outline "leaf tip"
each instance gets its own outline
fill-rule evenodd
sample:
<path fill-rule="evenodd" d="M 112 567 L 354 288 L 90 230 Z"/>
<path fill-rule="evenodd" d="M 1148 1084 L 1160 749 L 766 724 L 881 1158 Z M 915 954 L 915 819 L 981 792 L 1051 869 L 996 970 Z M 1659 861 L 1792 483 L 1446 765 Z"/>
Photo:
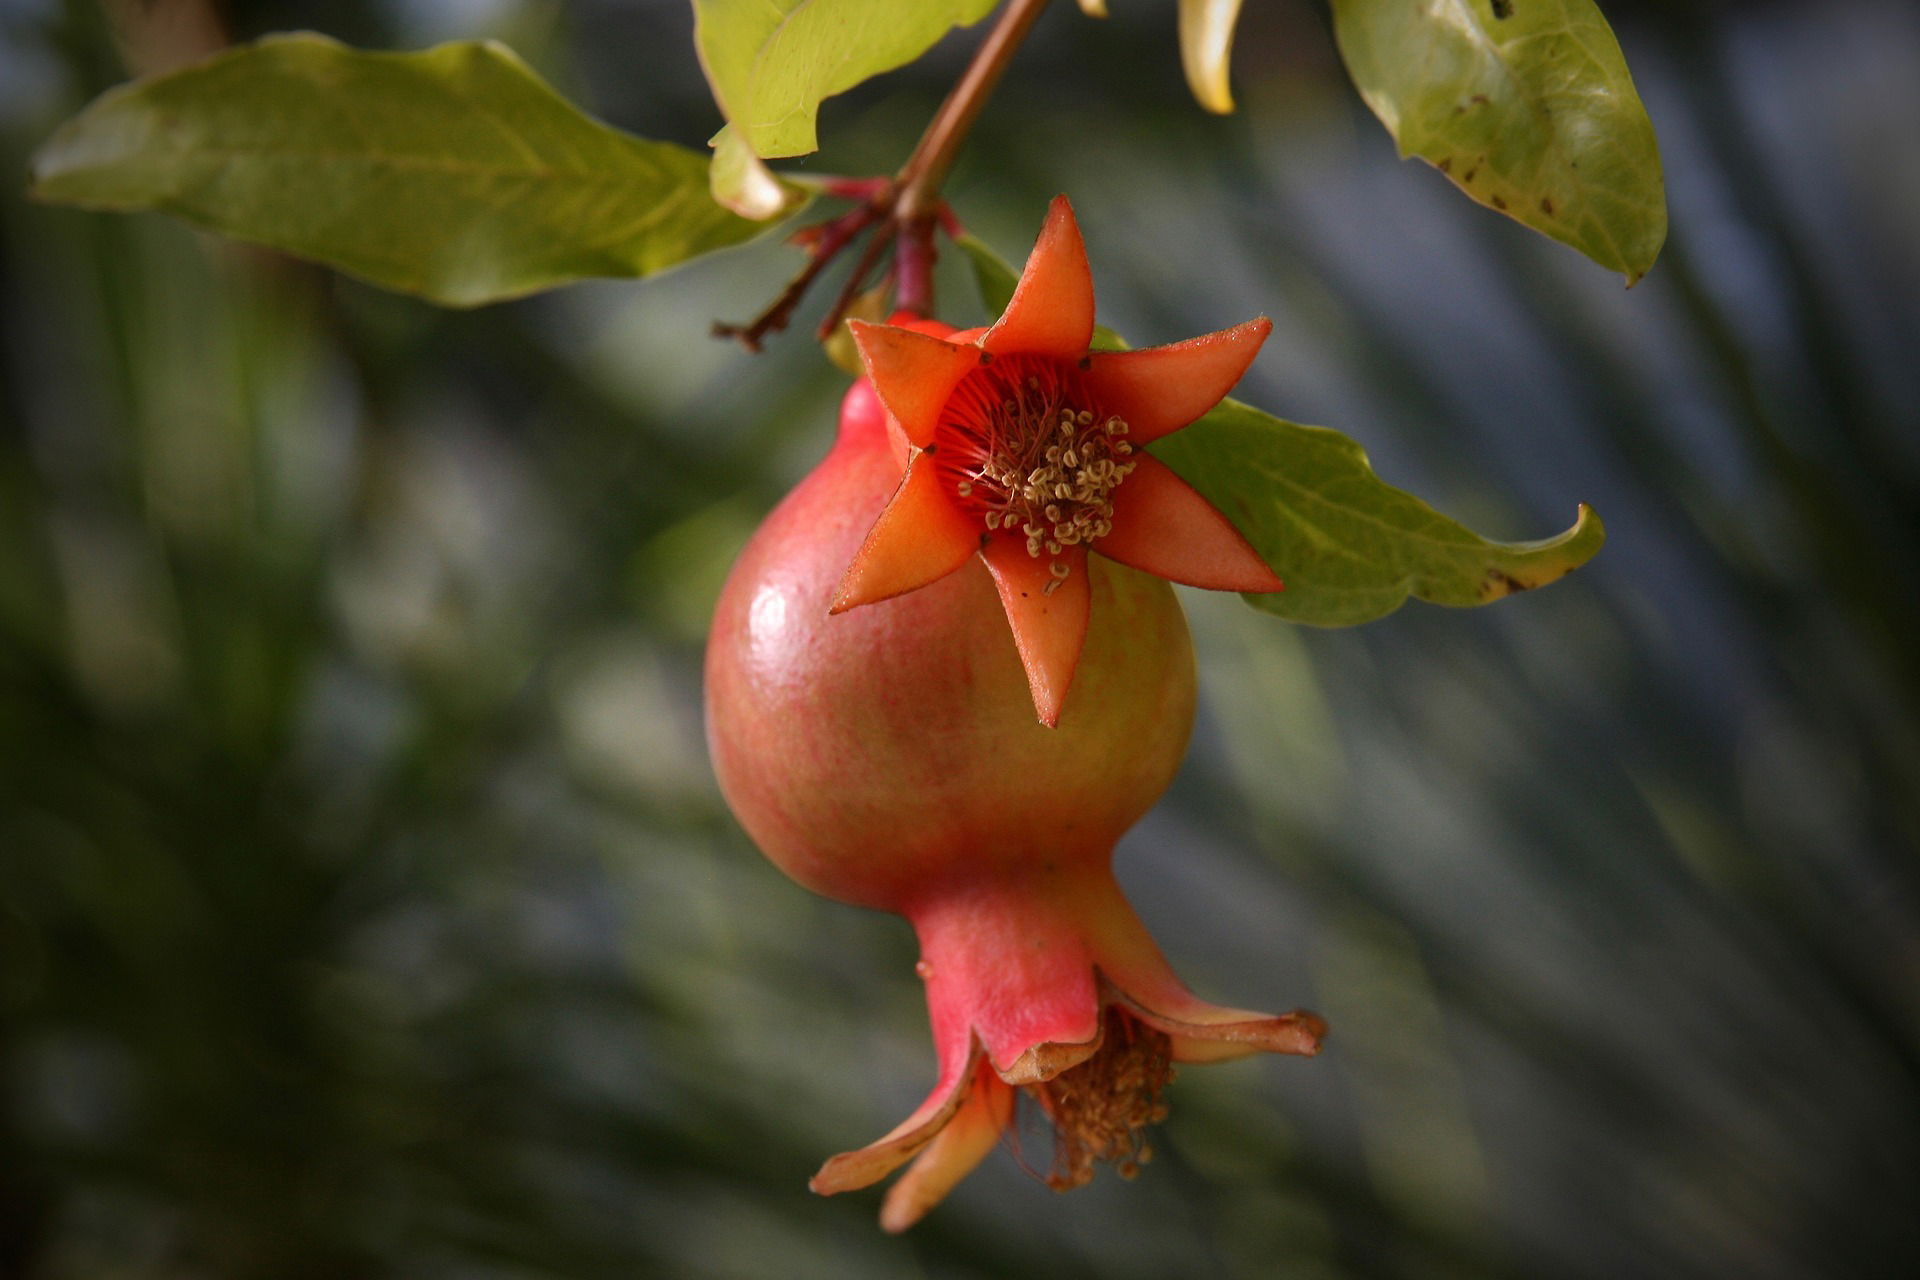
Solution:
<path fill-rule="evenodd" d="M 1178 20 L 1183 70 L 1193 96 L 1202 108 L 1214 114 L 1230 114 L 1235 108 L 1229 85 L 1229 66 L 1235 26 L 1242 0 L 1180 0 Z"/>
<path fill-rule="evenodd" d="M 1577 506 L 1577 512 L 1573 533 L 1592 542 L 1596 552 L 1606 539 L 1606 529 L 1596 510 L 1587 502 L 1579 502 Z"/>

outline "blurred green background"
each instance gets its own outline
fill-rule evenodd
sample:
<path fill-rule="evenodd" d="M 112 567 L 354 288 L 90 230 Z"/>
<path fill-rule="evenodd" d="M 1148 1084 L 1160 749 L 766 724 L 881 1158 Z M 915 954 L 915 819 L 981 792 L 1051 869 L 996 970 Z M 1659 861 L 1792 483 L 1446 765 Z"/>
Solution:
<path fill-rule="evenodd" d="M 448 313 L 167 223 L 28 206 L 20 182 L 31 147 L 96 91 L 216 41 L 305 26 L 378 48 L 494 34 L 604 119 L 694 145 L 716 128 L 678 0 L 434 0 L 116 5 L 120 33 L 93 3 L 0 0 L 0 427 L 0 1276 L 50 1280 L 416 1277 L 1909 1277 L 1920 1263 L 1920 7 L 1906 0 L 1609 3 L 1666 153 L 1674 239 L 1637 289 L 1465 201 L 1428 168 L 1402 164 L 1345 83 L 1318 4 L 1247 5 L 1232 119 L 1204 117 L 1184 93 L 1165 0 L 1116 0 L 1105 24 L 1055 5 L 990 108 L 950 191 L 967 224 L 1017 262 L 1055 190 L 1072 194 L 1089 238 L 1104 319 L 1137 341 L 1165 341 L 1267 312 L 1276 332 L 1240 394 L 1268 410 L 1356 435 L 1387 478 L 1496 537 L 1543 537 L 1593 502 L 1612 532 L 1601 558 L 1566 583 L 1471 614 L 1418 605 L 1353 632 L 1294 630 L 1220 597 L 1187 597 L 1202 653 L 1203 711 L 1193 756 L 1170 797 L 1121 847 L 1120 873 L 1182 975 L 1205 997 L 1329 1017 L 1326 1054 L 1185 1071 L 1145 1176 L 1054 1196 L 1038 1120 L 906 1238 L 877 1232 L 874 1194 L 818 1200 L 803 1185 L 820 1158 L 877 1137 L 920 1098 L 933 1076 L 907 926 L 807 896 L 765 865 L 720 806 L 703 750 L 697 685 L 705 617 L 729 560 L 765 509 L 824 451 L 841 379 L 799 333 L 756 359 L 705 336 L 710 321 L 750 316 L 798 264 L 774 239 L 646 284 L 598 284 L 470 313 Z M 978 37 L 964 32 L 924 62 L 828 105 L 816 173 L 891 170 Z M 952 318 L 976 314 L 956 274 Z"/>

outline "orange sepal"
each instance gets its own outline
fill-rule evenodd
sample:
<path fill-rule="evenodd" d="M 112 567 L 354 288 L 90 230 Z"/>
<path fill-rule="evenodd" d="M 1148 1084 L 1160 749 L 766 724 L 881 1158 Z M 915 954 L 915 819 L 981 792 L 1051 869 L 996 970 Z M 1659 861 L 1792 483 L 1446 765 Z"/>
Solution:
<path fill-rule="evenodd" d="M 1030 556 L 1022 539 L 1002 535 L 989 538 L 981 552 L 994 578 L 1028 679 L 1038 719 L 1048 727 L 1056 727 L 1085 641 L 1091 598 L 1084 547 L 1068 546 L 1057 556 Z M 1069 569 L 1065 579 L 1055 579 L 1049 566 L 1057 561 Z"/>
<path fill-rule="evenodd" d="M 1234 327 L 1169 345 L 1121 352 L 1092 352 L 1082 381 L 1093 403 L 1127 421 L 1129 441 L 1144 445 L 1191 423 L 1219 403 L 1246 372 L 1271 330 L 1271 320 L 1263 316 Z"/>
<path fill-rule="evenodd" d="M 1109 1002 L 1123 1008 L 1140 1021 L 1170 1037 L 1173 1060 L 1184 1063 L 1206 1063 L 1230 1060 L 1262 1052 L 1312 1057 L 1318 1054 L 1328 1031 L 1326 1021 L 1314 1012 L 1297 1010 L 1277 1016 L 1210 1005 L 1180 988 L 1176 993 L 1159 992 L 1159 1004 L 1151 1006 L 1131 993 L 1110 991 Z"/>
<path fill-rule="evenodd" d="M 962 345 L 913 329 L 849 320 L 850 331 L 878 395 L 911 444 L 922 449 L 931 443 L 940 412 L 964 376 L 978 365 L 981 351 L 971 344 Z"/>
<path fill-rule="evenodd" d="M 968 1084 L 976 1073 L 975 1065 L 980 1059 L 977 1053 L 966 1063 L 966 1074 L 947 1081 L 944 1077 L 915 1112 L 878 1140 L 862 1148 L 830 1157 L 809 1181 L 809 1189 L 820 1195 L 832 1195 L 862 1188 L 877 1182 L 911 1159 L 927 1150 L 959 1111 L 968 1097 Z"/>
<path fill-rule="evenodd" d="M 896 492 L 881 513 L 848 568 L 833 599 L 829 612 L 837 614 L 858 606 L 888 599 L 927 585 L 959 569 L 979 546 L 980 529 L 941 489 L 937 470 L 925 454 L 914 454 Z"/>
<path fill-rule="evenodd" d="M 965 1101 L 885 1196 L 879 1220 L 884 1231 L 897 1234 L 914 1225 L 986 1157 L 1012 1123 L 1014 1094 L 982 1061 L 976 1068 Z"/>
<path fill-rule="evenodd" d="M 1095 315 L 1093 285 L 1083 239 L 1065 196 L 1055 196 L 1043 227 L 1004 313 L 981 338 L 980 346 L 992 354 L 1016 352 L 1076 359 L 1085 353 L 1092 336 Z"/>
<path fill-rule="evenodd" d="M 1265 593 L 1283 590 L 1283 582 L 1223 514 L 1169 468 L 1148 454 L 1137 452 L 1131 457 L 1137 466 L 1111 493 L 1113 509 L 1111 532 L 1092 543 L 1093 550 L 1119 562 L 1170 581 L 1213 590 Z"/>

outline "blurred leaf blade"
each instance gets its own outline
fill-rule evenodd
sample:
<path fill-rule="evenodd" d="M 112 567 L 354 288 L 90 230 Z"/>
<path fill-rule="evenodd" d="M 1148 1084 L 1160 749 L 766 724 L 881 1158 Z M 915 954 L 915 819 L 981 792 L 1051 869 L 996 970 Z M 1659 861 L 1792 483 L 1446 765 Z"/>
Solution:
<path fill-rule="evenodd" d="M 583 278 L 647 276 L 757 235 L 762 227 L 717 206 L 708 194 L 708 160 L 689 148 L 632 137 L 593 120 L 562 99 L 507 48 L 490 42 L 454 42 L 416 53 L 367 53 L 315 34 L 265 38 L 184 70 L 112 89 L 59 129 L 34 156 L 32 195 L 44 201 L 117 211 L 157 210 L 238 239 L 262 243 L 449 306 L 476 306 Z"/>
<path fill-rule="evenodd" d="M 1343 59 L 1364 100 L 1393 135 L 1402 156 L 1418 156 L 1436 166 L 1473 199 L 1581 252 L 1634 283 L 1651 267 L 1665 240 L 1668 219 L 1657 140 L 1616 38 L 1592 0 L 1450 0 L 1414 6 L 1399 0 L 1333 0 L 1335 32 Z"/>
<path fill-rule="evenodd" d="M 966 256 L 983 305 L 989 315 L 997 315 L 1004 311 L 1014 292 L 1018 277 L 1009 264 L 991 247 L 971 234 L 963 234 L 954 241 Z"/>
<path fill-rule="evenodd" d="M 696 47 L 716 99 L 734 131 L 756 157 L 775 158 L 802 155 L 817 149 L 816 118 L 821 101 L 914 60 L 955 27 L 972 25 L 990 12 L 998 0 L 919 0 L 909 5 L 880 0 L 776 0 L 751 6 L 730 0 L 694 0 Z"/>
<path fill-rule="evenodd" d="M 1183 70 L 1193 96 L 1204 109 L 1217 114 L 1229 114 L 1235 108 L 1228 79 L 1233 39 L 1243 0 L 1179 0 L 1179 32 Z"/>
<path fill-rule="evenodd" d="M 1361 446 L 1338 431 L 1288 422 L 1229 399 L 1196 423 L 1154 444 L 1153 451 L 1229 517 L 1288 585 L 1282 593 L 1246 597 L 1255 607 L 1295 622 L 1328 627 L 1355 625 L 1383 617 L 1412 597 L 1447 606 L 1471 607 L 1548 584 L 1589 561 L 1605 540 L 1604 528 L 1592 509 L 1582 504 L 1575 524 L 1559 535 L 1538 541 L 1505 543 L 1487 539 L 1376 477 Z"/>

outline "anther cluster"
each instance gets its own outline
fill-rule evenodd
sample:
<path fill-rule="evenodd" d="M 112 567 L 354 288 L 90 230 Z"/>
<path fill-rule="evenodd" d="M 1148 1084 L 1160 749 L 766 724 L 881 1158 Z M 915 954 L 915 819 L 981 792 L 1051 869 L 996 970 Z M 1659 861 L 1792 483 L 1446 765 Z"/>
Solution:
<path fill-rule="evenodd" d="M 1125 420 L 1091 406 L 1074 369 L 1052 359 L 1016 356 L 999 358 L 968 375 L 949 400 L 934 441 L 943 479 L 962 504 L 980 514 L 987 529 L 1023 535 L 1029 555 L 1058 557 L 1066 547 L 1088 543 L 1112 531 L 1112 490 L 1135 468 Z M 1049 592 L 1070 573 L 1068 565 L 1056 558 L 1050 566 Z"/>
<path fill-rule="evenodd" d="M 1047 1183 L 1056 1190 L 1072 1189 L 1090 1182 L 1096 1162 L 1111 1162 L 1122 1179 L 1132 1179 L 1153 1154 L 1144 1136 L 1145 1126 L 1164 1120 L 1168 1112 L 1160 1096 L 1173 1077 L 1170 1038 L 1109 1006 L 1101 1046 L 1091 1058 L 1042 1084 L 1027 1086 L 1055 1126 L 1054 1164 Z"/>

